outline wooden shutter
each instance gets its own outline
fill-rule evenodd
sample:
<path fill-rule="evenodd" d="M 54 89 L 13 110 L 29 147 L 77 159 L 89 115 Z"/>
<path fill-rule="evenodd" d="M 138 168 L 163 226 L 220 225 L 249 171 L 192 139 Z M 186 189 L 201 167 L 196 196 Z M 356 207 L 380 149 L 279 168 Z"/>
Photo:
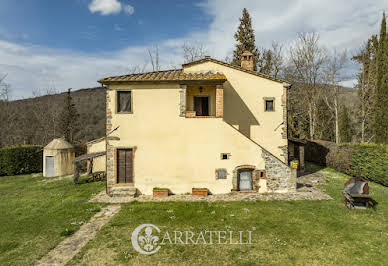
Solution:
<path fill-rule="evenodd" d="M 125 165 L 125 150 L 117 150 L 117 169 L 118 173 L 117 178 L 118 179 L 117 182 L 120 183 L 125 183 L 125 170 L 126 172 Z"/>
<path fill-rule="evenodd" d="M 133 162 L 132 149 L 118 149 L 117 152 L 117 183 L 133 183 Z"/>
<path fill-rule="evenodd" d="M 133 181 L 132 171 L 133 167 L 132 154 L 132 149 L 128 150 L 126 150 L 126 163 L 125 167 L 126 173 L 126 183 L 132 183 Z"/>

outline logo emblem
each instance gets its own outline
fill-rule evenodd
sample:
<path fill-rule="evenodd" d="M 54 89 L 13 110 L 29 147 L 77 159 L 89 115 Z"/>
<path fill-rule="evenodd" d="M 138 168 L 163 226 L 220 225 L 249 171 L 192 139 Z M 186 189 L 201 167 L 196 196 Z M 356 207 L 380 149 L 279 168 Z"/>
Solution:
<path fill-rule="evenodd" d="M 160 233 L 160 229 L 154 225 L 152 224 L 143 224 L 139 226 L 133 231 L 131 239 L 133 248 L 138 252 L 142 254 L 149 255 L 156 253 L 161 247 L 162 246 L 158 245 L 159 237 L 155 235 L 152 234 L 155 233 Z"/>

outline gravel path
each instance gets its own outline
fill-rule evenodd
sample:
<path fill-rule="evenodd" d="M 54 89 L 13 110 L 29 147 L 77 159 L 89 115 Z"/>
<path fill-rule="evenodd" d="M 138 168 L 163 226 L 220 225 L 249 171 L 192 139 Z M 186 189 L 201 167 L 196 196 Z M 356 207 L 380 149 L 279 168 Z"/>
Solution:
<path fill-rule="evenodd" d="M 315 186 L 327 183 L 325 177 L 317 173 L 311 173 L 297 178 L 297 191 L 292 193 L 267 193 L 263 194 L 253 193 L 245 193 L 235 192 L 224 194 L 210 195 L 205 197 L 188 195 L 188 194 L 171 195 L 167 197 L 154 197 L 151 195 L 141 195 L 135 198 L 131 197 L 109 197 L 105 192 L 105 190 L 101 192 L 91 199 L 90 202 L 113 203 L 125 203 L 134 201 L 145 202 L 155 202 L 178 201 L 190 201 L 194 202 L 203 201 L 209 202 L 226 201 L 247 201 L 270 200 L 331 200 L 332 198 L 328 195 L 324 193 Z"/>

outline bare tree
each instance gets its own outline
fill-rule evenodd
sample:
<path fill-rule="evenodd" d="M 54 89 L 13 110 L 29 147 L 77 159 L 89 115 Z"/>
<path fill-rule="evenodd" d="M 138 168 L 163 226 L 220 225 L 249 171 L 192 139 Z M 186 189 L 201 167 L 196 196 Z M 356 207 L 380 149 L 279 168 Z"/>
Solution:
<path fill-rule="evenodd" d="M 338 99 L 340 83 L 346 79 L 342 72 L 344 68 L 347 58 L 347 54 L 346 50 L 340 53 L 334 50 L 332 54 L 329 58 L 327 62 L 327 66 L 325 72 L 325 83 L 328 84 L 326 93 L 323 94 L 323 97 L 329 109 L 332 113 L 334 117 L 335 125 L 335 130 L 334 128 L 335 136 L 335 141 L 338 145 L 340 143 L 339 124 L 339 101 Z"/>
<path fill-rule="evenodd" d="M 159 61 L 159 50 L 158 45 L 156 45 L 151 48 L 148 49 L 149 59 L 150 57 L 150 62 L 152 66 L 152 71 L 159 71 L 161 68 Z"/>
<path fill-rule="evenodd" d="M 10 105 L 10 97 L 11 93 L 10 84 L 6 83 L 5 81 L 7 74 L 0 77 L 0 122 L 1 120 L 0 127 L 0 146 L 11 145 L 13 144 L 11 137 L 12 128 L 14 124 L 13 125 L 13 121 L 15 117 L 15 113 L 11 110 Z"/>
<path fill-rule="evenodd" d="M 283 45 L 278 43 L 275 41 L 273 41 L 272 44 L 271 53 L 272 51 L 272 65 L 273 67 L 271 75 L 275 78 L 277 78 L 280 74 L 283 69 L 284 65 L 283 49 Z"/>
<path fill-rule="evenodd" d="M 290 49 L 290 63 L 288 69 L 287 78 L 299 84 L 301 88 L 299 96 L 302 97 L 298 100 L 305 105 L 307 105 L 307 111 L 309 122 L 309 131 L 310 139 L 315 139 L 315 130 L 317 115 L 318 101 L 320 96 L 319 83 L 322 82 L 324 68 L 327 58 L 327 54 L 326 49 L 320 46 L 319 41 L 319 35 L 316 33 L 300 33 L 296 41 L 292 45 Z"/>
<path fill-rule="evenodd" d="M 203 58 L 207 55 L 208 51 L 207 50 L 203 44 L 198 42 L 190 42 L 192 43 L 185 42 L 182 47 L 183 51 L 184 63 L 189 63 Z"/>
<path fill-rule="evenodd" d="M 145 72 L 145 71 L 147 64 L 146 62 L 145 64 L 141 65 L 134 65 L 129 67 L 128 72 L 130 74 L 136 74 Z"/>

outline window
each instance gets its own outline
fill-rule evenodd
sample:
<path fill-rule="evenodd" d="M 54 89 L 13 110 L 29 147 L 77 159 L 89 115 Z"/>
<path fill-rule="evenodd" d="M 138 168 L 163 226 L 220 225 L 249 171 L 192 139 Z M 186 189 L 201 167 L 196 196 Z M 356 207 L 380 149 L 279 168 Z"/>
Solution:
<path fill-rule="evenodd" d="M 264 98 L 264 102 L 265 106 L 264 105 L 265 111 L 275 111 L 275 107 L 274 109 L 275 105 L 274 106 L 275 99 L 273 98 Z"/>
<path fill-rule="evenodd" d="M 131 113 L 132 111 L 132 102 L 131 91 L 118 91 L 117 94 L 117 112 L 120 113 Z"/>
<path fill-rule="evenodd" d="M 229 153 L 221 153 L 221 160 L 225 160 L 229 159 L 230 155 Z"/>
<path fill-rule="evenodd" d="M 226 179 L 227 177 L 227 173 L 226 169 L 216 169 L 216 179 Z"/>

